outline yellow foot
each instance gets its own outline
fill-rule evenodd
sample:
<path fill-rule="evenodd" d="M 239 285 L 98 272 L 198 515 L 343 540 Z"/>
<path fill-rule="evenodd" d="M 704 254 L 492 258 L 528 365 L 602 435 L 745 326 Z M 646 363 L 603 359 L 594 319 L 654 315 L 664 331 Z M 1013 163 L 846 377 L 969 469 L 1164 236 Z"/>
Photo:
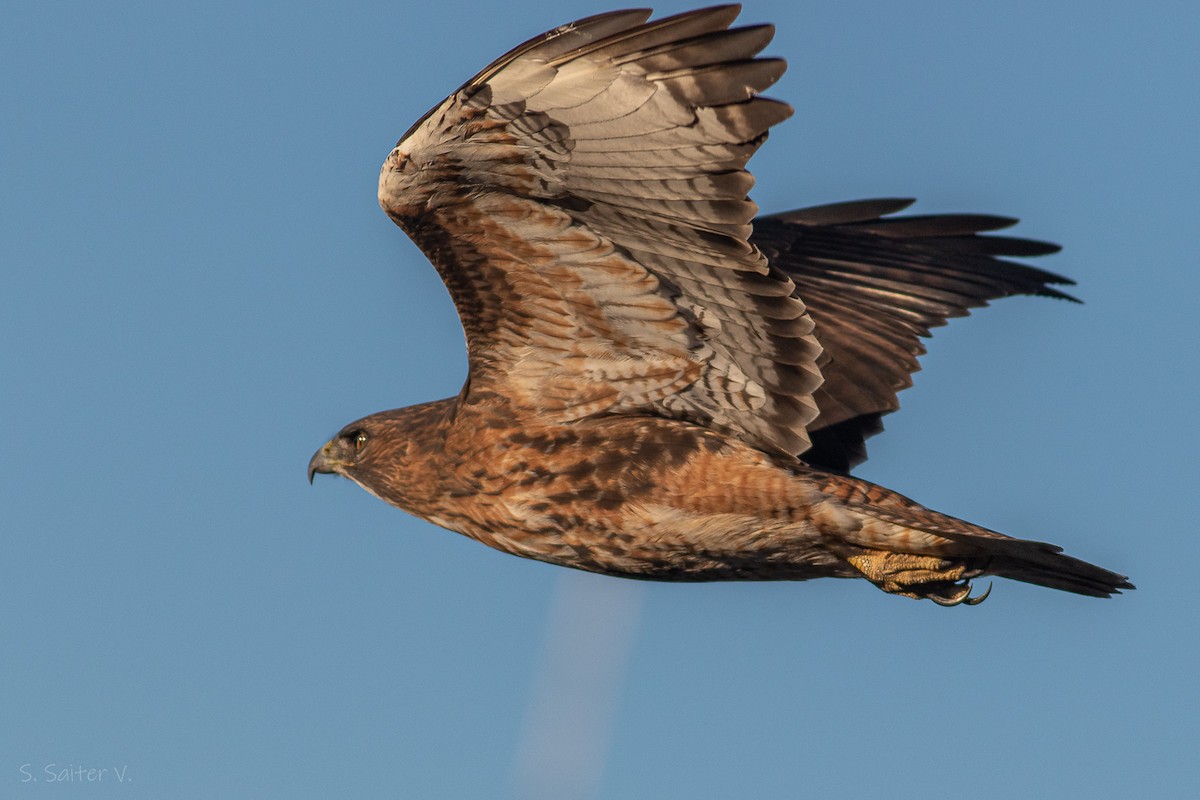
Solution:
<path fill-rule="evenodd" d="M 962 604 L 976 605 L 986 599 L 991 589 L 990 585 L 982 595 L 971 597 L 971 579 L 981 574 L 982 570 L 972 570 L 961 564 L 935 557 L 874 550 L 867 550 L 855 555 L 847 556 L 846 560 L 883 591 L 917 599 L 929 599 L 940 605 L 951 606 Z"/>

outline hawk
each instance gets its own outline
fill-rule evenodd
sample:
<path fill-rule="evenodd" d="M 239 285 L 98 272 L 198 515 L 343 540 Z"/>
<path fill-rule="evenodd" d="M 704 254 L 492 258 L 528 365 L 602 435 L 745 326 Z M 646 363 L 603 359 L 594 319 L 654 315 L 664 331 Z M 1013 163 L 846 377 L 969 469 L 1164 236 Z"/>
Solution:
<path fill-rule="evenodd" d="M 987 234 L 1016 220 L 982 215 L 893 216 L 911 200 L 879 199 L 820 206 L 756 218 L 747 161 L 792 108 L 759 95 L 785 72 L 784 60 L 758 56 L 774 35 L 772 25 L 730 27 L 741 9 L 729 4 L 650 21 L 650 10 L 615 11 L 564 25 L 525 42 L 493 62 L 414 124 L 385 159 L 378 184 L 381 208 L 428 256 L 446 285 L 462 320 L 469 356 L 468 379 L 457 397 L 379 413 L 349 424 L 313 456 L 307 473 L 340 473 L 391 505 L 507 553 L 600 574 L 666 581 L 867 579 L 885 592 L 949 605 L 977 603 L 971 580 L 991 574 L 1100 598 L 1133 587 L 1124 576 L 1063 554 L 1059 546 L 1007 536 L 938 512 L 850 474 L 916 369 L 929 330 L 994 299 L 1021 294 L 1073 299 L 1054 287 L 1072 281 L 1004 258 L 1049 254 L 1055 245 Z"/>

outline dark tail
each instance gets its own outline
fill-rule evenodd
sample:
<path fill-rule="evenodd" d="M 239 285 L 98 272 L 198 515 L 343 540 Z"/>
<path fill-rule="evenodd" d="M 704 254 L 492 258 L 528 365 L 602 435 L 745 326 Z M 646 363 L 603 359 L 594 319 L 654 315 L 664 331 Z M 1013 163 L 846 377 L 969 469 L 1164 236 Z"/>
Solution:
<path fill-rule="evenodd" d="M 1017 539 L 989 540 L 989 548 L 997 553 L 979 560 L 984 573 L 1012 579 L 1032 584 L 1094 597 L 1107 597 L 1137 588 L 1125 576 L 1063 553 L 1060 547 L 1047 543 Z"/>
<path fill-rule="evenodd" d="M 854 477 L 825 473 L 821 489 L 846 507 L 878 520 L 935 536 L 942 541 L 915 546 L 910 540 L 893 547 L 883 538 L 872 541 L 854 540 L 855 544 L 921 557 L 941 558 L 947 566 L 928 570 L 923 580 L 930 582 L 929 592 L 912 586 L 903 587 L 916 595 L 933 597 L 951 588 L 950 584 L 986 575 L 992 575 L 1088 596 L 1107 597 L 1135 588 L 1126 576 L 1065 554 L 1059 546 L 1045 542 L 1015 538 L 925 507 L 894 491 Z M 943 569 L 946 574 L 944 580 L 937 573 Z M 967 575 L 955 573 L 964 569 Z"/>

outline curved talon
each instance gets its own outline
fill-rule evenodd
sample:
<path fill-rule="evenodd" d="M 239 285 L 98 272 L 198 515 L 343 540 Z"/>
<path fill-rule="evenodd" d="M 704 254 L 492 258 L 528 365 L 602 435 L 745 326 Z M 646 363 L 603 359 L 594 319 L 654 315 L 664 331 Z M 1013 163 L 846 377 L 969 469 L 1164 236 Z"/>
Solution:
<path fill-rule="evenodd" d="M 983 602 L 989 596 L 993 586 L 991 581 L 984 593 L 975 597 L 964 598 L 961 602 L 971 606 L 977 605 Z"/>
<path fill-rule="evenodd" d="M 934 594 L 929 594 L 928 598 L 937 604 L 944 607 L 951 607 L 959 605 L 966 601 L 970 593 L 971 588 L 968 583 L 963 589 L 952 596 L 948 597 L 939 596 Z"/>
<path fill-rule="evenodd" d="M 972 585 L 969 581 L 960 585 L 960 591 L 950 596 L 940 596 L 933 594 L 927 595 L 930 600 L 943 607 L 951 607 L 963 604 L 971 606 L 977 605 L 985 600 L 990 594 L 992 587 L 992 582 L 981 596 L 971 597 Z"/>

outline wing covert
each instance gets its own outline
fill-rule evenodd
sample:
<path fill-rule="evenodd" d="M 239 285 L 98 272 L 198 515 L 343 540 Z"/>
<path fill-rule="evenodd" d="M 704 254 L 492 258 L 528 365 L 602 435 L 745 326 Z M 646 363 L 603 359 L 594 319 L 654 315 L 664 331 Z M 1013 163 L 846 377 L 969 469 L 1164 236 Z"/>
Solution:
<path fill-rule="evenodd" d="M 566 420 L 597 414 L 652 413 L 691 420 L 731 432 L 757 446 L 796 454 L 809 447 L 805 427 L 818 413 L 812 395 L 821 382 L 813 325 L 789 275 L 771 265 L 749 238 L 757 207 L 746 196 L 754 181 L 744 167 L 771 127 L 791 114 L 789 106 L 757 96 L 785 71 L 782 60 L 756 57 L 774 33 L 770 25 L 728 29 L 740 9 L 725 5 L 645 23 L 650 11 L 615 12 L 572 23 L 532 39 L 495 61 L 419 121 L 389 155 L 380 174 L 380 204 L 429 256 L 452 294 L 468 341 L 472 391 L 494 391 L 532 412 Z"/>

